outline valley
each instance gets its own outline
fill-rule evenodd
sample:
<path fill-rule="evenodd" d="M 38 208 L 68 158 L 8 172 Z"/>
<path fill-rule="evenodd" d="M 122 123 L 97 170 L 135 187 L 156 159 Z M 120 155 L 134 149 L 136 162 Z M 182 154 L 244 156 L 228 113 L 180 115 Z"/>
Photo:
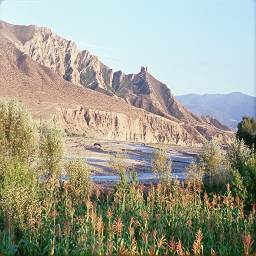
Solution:
<path fill-rule="evenodd" d="M 151 168 L 152 160 L 154 157 L 154 152 L 161 146 L 158 144 L 130 143 L 124 141 L 104 140 L 96 140 L 79 137 L 67 137 L 65 143 L 65 154 L 64 158 L 67 160 L 74 159 L 81 159 L 86 163 L 92 172 L 91 179 L 96 183 L 108 185 L 116 184 L 119 179 L 118 173 L 113 172 L 111 166 L 111 161 L 117 157 L 122 158 L 128 168 L 128 170 L 135 169 L 140 183 L 148 184 L 152 182 L 157 182 L 158 178 L 152 173 Z M 201 148 L 189 147 L 172 145 L 165 148 L 167 149 L 167 153 L 172 162 L 172 175 L 174 179 L 184 180 L 186 176 L 186 168 L 190 165 L 192 161 L 198 161 L 198 155 L 201 151 Z"/>

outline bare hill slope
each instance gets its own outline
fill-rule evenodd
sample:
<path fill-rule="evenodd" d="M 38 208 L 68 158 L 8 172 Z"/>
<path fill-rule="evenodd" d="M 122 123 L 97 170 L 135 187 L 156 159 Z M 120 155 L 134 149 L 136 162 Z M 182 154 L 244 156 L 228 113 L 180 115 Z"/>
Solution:
<path fill-rule="evenodd" d="M 72 42 L 66 40 L 54 34 L 48 29 L 31 26 L 16 26 L 1 22 L 0 27 L 0 97 L 17 97 L 26 104 L 36 118 L 48 118 L 53 114 L 59 114 L 67 133 L 83 134 L 89 137 L 111 139 L 115 139 L 135 141 L 173 143 L 190 145 L 201 144 L 203 140 L 215 137 L 224 142 L 228 142 L 233 137 L 232 133 L 219 129 L 209 122 L 198 118 L 186 110 L 181 104 L 177 103 L 167 87 L 155 79 L 145 70 L 136 75 L 128 75 L 120 74 L 125 78 L 116 83 L 117 72 L 111 74 L 111 84 L 107 78 L 112 71 L 100 62 L 97 57 L 90 55 L 87 51 L 79 52 Z M 68 75 L 68 63 L 74 63 L 69 67 L 72 72 Z M 125 84 L 125 79 L 129 79 L 129 84 Z M 72 61 L 67 61 L 70 54 Z M 87 55 L 90 60 L 85 61 Z M 108 92 L 100 93 L 96 90 Z M 98 86 L 91 86 L 93 83 Z M 95 89 L 96 91 L 87 88 Z"/>

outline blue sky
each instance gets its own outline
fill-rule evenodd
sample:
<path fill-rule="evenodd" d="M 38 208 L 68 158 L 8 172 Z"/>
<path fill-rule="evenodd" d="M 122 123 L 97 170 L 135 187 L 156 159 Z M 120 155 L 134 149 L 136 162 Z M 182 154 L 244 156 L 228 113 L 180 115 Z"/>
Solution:
<path fill-rule="evenodd" d="M 98 56 L 102 62 L 116 70 L 122 70 L 127 73 L 134 73 L 139 71 L 141 65 L 148 66 L 149 72 L 162 82 L 166 83 L 175 95 L 189 93 L 224 93 L 238 91 L 254 95 L 254 59 L 255 55 L 254 48 L 254 32 L 256 31 L 254 26 L 255 4 L 252 0 L 107 0 L 74 0 L 70 1 L 60 0 L 4 0 L 0 7 L 0 19 L 16 24 L 32 24 L 49 27 L 58 34 L 77 43 L 80 49 L 87 49 Z"/>

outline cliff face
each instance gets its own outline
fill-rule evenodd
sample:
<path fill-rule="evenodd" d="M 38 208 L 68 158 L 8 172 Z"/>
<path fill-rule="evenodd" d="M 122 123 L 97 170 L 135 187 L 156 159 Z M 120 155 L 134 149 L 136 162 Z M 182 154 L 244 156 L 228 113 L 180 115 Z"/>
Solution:
<path fill-rule="evenodd" d="M 95 56 L 86 50 L 80 52 L 75 43 L 65 39 L 57 35 L 47 28 L 32 26 L 18 26 L 12 25 L 2 22 L 1 34 L 15 44 L 17 48 L 29 55 L 33 60 L 53 70 L 66 80 L 78 85 L 86 87 L 120 97 L 130 104 L 136 107 L 142 108 L 148 111 L 171 119 L 174 118 L 187 122 L 196 121 L 202 121 L 189 112 L 180 104 L 176 100 L 167 86 L 156 79 L 149 73 L 146 67 L 141 67 L 141 71 L 136 74 L 131 74 L 127 75 L 120 71 L 115 72 L 106 66 Z"/>
<path fill-rule="evenodd" d="M 194 116 L 175 100 L 167 86 L 152 77 L 144 67 L 138 74 L 125 75 L 122 71 L 114 72 L 103 64 L 94 56 L 87 51 L 79 51 L 73 42 L 64 39 L 54 34 L 49 29 L 32 26 L 16 26 L 0 22 L 0 97 L 17 97 L 30 109 L 35 118 L 48 118 L 54 114 L 58 114 L 67 132 L 71 134 L 83 134 L 88 137 L 146 142 L 152 142 L 173 143 L 183 145 L 194 145 L 201 144 L 205 139 L 216 138 L 225 143 L 233 139 L 233 134 L 222 130 L 220 125 L 215 125 L 207 121 Z"/>
<path fill-rule="evenodd" d="M 116 113 L 104 111 L 80 108 L 75 109 L 63 109 L 59 108 L 58 110 L 62 121 L 67 130 L 72 134 L 80 134 L 90 138 L 104 138 L 112 140 L 117 140 L 141 142 L 152 143 L 165 143 L 181 145 L 188 145 L 193 146 L 202 144 L 206 138 L 196 130 L 191 129 L 190 133 L 181 125 L 165 118 L 145 112 L 139 114 L 141 115 L 131 117 L 123 113 Z M 229 143 L 231 140 L 230 136 L 222 132 L 216 133 L 215 131 L 214 135 L 207 134 L 209 137 L 213 135 L 216 139 L 223 143 Z"/>
<path fill-rule="evenodd" d="M 107 90 L 110 83 L 111 83 L 113 74 L 112 70 L 107 67 L 98 60 L 98 58 L 86 50 L 82 51 L 79 51 L 75 43 L 69 40 L 67 40 L 57 35 L 47 28 L 37 27 L 33 25 L 27 26 L 11 25 L 1 21 L 1 35 L 3 36 L 13 43 L 14 43 L 17 48 L 29 55 L 32 59 L 40 64 L 50 68 L 66 80 L 78 85 L 82 85 L 93 89 L 97 89 L 99 88 Z"/>

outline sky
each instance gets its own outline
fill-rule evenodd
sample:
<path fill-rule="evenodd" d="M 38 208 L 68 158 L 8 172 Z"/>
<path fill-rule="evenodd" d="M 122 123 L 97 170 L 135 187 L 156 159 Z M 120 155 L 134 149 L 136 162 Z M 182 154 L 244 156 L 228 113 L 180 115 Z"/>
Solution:
<path fill-rule="evenodd" d="M 148 71 L 158 79 L 167 85 L 175 95 L 191 93 L 226 93 L 238 91 L 255 96 L 255 39 L 256 1 L 250 0 L 71 0 L 0 0 L 0 19 L 13 24 L 34 24 L 40 26 L 49 27 L 58 34 L 77 43 L 79 49 L 87 49 L 99 57 L 102 62 L 115 70 L 122 70 L 126 73 L 138 73 L 141 66 L 148 66 Z"/>

